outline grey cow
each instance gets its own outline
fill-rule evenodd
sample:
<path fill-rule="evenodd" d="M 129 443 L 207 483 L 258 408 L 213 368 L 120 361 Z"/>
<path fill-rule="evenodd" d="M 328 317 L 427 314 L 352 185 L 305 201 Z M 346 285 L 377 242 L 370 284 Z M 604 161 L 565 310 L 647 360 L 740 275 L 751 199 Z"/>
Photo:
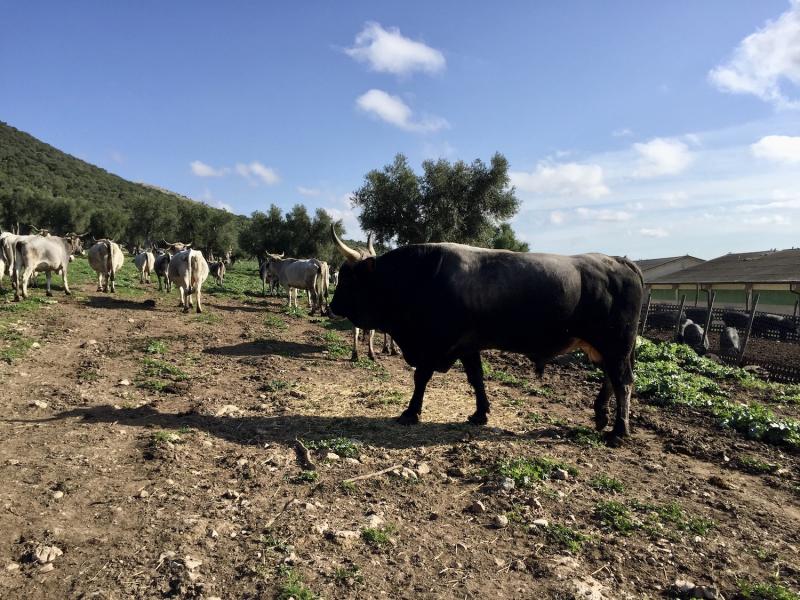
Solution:
<path fill-rule="evenodd" d="M 27 239 L 18 240 L 15 245 L 15 264 L 14 268 L 15 280 L 15 301 L 28 297 L 27 291 L 28 283 L 32 275 L 37 272 L 46 272 L 46 292 L 48 296 L 52 296 L 51 287 L 51 277 L 53 272 L 60 274 L 63 279 L 64 290 L 67 295 L 71 294 L 68 283 L 68 265 L 74 254 L 83 254 L 83 245 L 80 235 L 72 233 L 64 237 L 48 236 L 50 237 L 27 236 Z"/>

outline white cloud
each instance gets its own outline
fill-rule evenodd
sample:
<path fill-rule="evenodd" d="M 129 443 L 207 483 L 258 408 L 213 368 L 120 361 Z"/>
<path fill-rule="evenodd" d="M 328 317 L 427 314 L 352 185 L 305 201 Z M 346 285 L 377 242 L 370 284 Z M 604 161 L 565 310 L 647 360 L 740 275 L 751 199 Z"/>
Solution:
<path fill-rule="evenodd" d="M 564 223 L 566 216 L 562 211 L 552 211 L 549 215 L 549 221 L 553 224 L 559 225 Z"/>
<path fill-rule="evenodd" d="M 643 178 L 677 174 L 685 170 L 692 161 L 692 156 L 687 145 L 679 140 L 664 138 L 655 138 L 645 143 L 637 143 L 633 145 L 634 150 L 639 154 L 639 160 L 635 175 Z"/>
<path fill-rule="evenodd" d="M 445 119 L 432 116 L 428 117 L 416 118 L 411 109 L 401 98 L 389 94 L 383 90 L 371 89 L 357 98 L 356 104 L 359 109 L 397 127 L 405 130 L 423 133 L 437 131 L 450 126 Z"/>
<path fill-rule="evenodd" d="M 233 209 L 231 205 L 215 198 L 209 189 L 205 188 L 203 192 L 200 196 L 200 201 L 210 206 L 224 210 L 232 213 Z"/>
<path fill-rule="evenodd" d="M 640 235 L 645 237 L 662 238 L 668 237 L 669 235 L 668 231 L 665 228 L 643 228 L 639 230 Z"/>
<path fill-rule="evenodd" d="M 683 191 L 678 191 L 674 192 L 668 192 L 661 194 L 660 198 L 668 207 L 673 208 L 683 207 L 688 199 L 688 194 Z"/>
<path fill-rule="evenodd" d="M 272 168 L 268 167 L 257 161 L 253 161 L 249 163 L 237 163 L 235 167 L 235 171 L 238 175 L 242 176 L 255 183 L 259 180 L 267 185 L 273 185 L 279 182 L 280 178 L 276 171 Z"/>
<path fill-rule="evenodd" d="M 199 160 L 195 160 L 190 163 L 191 170 L 194 175 L 201 177 L 220 177 L 228 173 L 230 170 L 224 167 L 220 168 L 215 168 Z"/>
<path fill-rule="evenodd" d="M 800 101 L 788 98 L 782 87 L 784 80 L 796 86 L 800 83 L 800 0 L 792 0 L 789 9 L 773 21 L 769 21 L 760 29 L 743 39 L 735 49 L 732 57 L 727 63 L 717 66 L 709 72 L 709 78 L 720 90 L 732 93 L 751 94 L 782 108 L 800 108 Z"/>
<path fill-rule="evenodd" d="M 612 136 L 615 137 L 628 137 L 632 135 L 633 135 L 633 131 L 631 129 L 627 128 L 622 128 L 612 131 Z"/>
<path fill-rule="evenodd" d="M 782 215 L 766 215 L 758 217 L 752 217 L 741 219 L 745 224 L 752 225 L 790 225 L 791 221 Z"/>
<path fill-rule="evenodd" d="M 761 138 L 759 141 L 751 145 L 751 150 L 754 156 L 777 162 L 792 163 L 800 163 L 800 137 L 794 136 L 770 135 Z"/>
<path fill-rule="evenodd" d="M 319 196 L 321 192 L 318 188 L 311 188 L 303 186 L 297 186 L 297 192 L 302 195 L 308 197 Z"/>
<path fill-rule="evenodd" d="M 609 194 L 609 190 L 604 181 L 603 169 L 598 165 L 592 164 L 540 162 L 532 172 L 509 172 L 512 184 L 522 191 L 538 194 L 575 195 L 583 197 L 598 198 Z"/>
<path fill-rule="evenodd" d="M 410 74 L 415 71 L 421 71 L 429 73 L 434 73 L 444 70 L 446 63 L 444 56 L 441 52 L 421 42 L 404 37 L 397 28 L 384 29 L 379 23 L 369 22 L 355 38 L 355 45 L 351 48 L 345 49 L 346 54 L 360 62 L 368 64 L 372 70 L 400 75 Z"/>
<path fill-rule="evenodd" d="M 620 210 L 604 209 L 593 209 L 582 207 L 578 207 L 575 212 L 578 216 L 583 219 L 610 222 L 618 222 L 627 221 L 631 219 L 633 215 L 629 212 Z"/>
<path fill-rule="evenodd" d="M 785 209 L 792 210 L 796 210 L 800 209 L 800 198 L 794 199 L 776 200 L 771 202 L 757 203 L 747 203 L 739 205 L 734 208 L 735 212 L 749 213 L 766 210 Z"/>

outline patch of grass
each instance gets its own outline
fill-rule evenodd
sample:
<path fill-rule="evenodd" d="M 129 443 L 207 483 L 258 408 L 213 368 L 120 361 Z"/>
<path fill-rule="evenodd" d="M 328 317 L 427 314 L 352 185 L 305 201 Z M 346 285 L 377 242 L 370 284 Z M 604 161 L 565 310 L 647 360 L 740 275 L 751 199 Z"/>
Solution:
<path fill-rule="evenodd" d="M 314 470 L 304 470 L 299 474 L 289 479 L 291 483 L 312 483 L 316 482 L 319 478 L 318 472 Z"/>
<path fill-rule="evenodd" d="M 329 358 L 338 359 L 349 357 L 351 355 L 352 349 L 349 344 L 342 339 L 340 335 L 333 331 L 326 331 L 323 335 L 323 337 Z"/>
<path fill-rule="evenodd" d="M 265 533 L 260 536 L 258 541 L 268 550 L 272 550 L 276 552 L 281 553 L 287 549 L 288 545 L 285 541 L 279 538 L 275 537 L 269 533 Z"/>
<path fill-rule="evenodd" d="M 598 503 L 595 507 L 594 514 L 603 525 L 620 533 L 626 534 L 635 529 L 636 525 L 633 520 L 631 511 L 625 504 L 615 501 L 605 501 Z"/>
<path fill-rule="evenodd" d="M 540 413 L 536 412 L 528 412 L 525 418 L 533 424 L 538 424 L 542 423 L 545 419 L 544 415 Z"/>
<path fill-rule="evenodd" d="M 24 335 L 15 329 L 13 325 L 9 324 L 2 324 L 0 327 L 0 340 L 2 343 L 0 350 L 0 360 L 10 363 L 21 358 L 29 351 L 33 344 L 34 340 Z"/>
<path fill-rule="evenodd" d="M 800 594 L 797 593 L 778 583 L 760 583 L 754 584 L 741 580 L 738 584 L 740 596 L 743 600 L 800 600 Z"/>
<path fill-rule="evenodd" d="M 363 528 L 361 532 L 361 537 L 364 542 L 373 547 L 382 547 L 389 543 L 390 537 L 394 530 L 392 526 L 385 526 L 380 528 Z"/>
<path fill-rule="evenodd" d="M 360 454 L 362 445 L 359 441 L 343 437 L 332 438 L 317 440 L 304 441 L 304 445 L 310 450 L 322 450 L 335 453 L 343 457 L 350 457 L 355 458 Z"/>
<path fill-rule="evenodd" d="M 152 377 L 163 377 L 172 379 L 174 381 L 183 381 L 188 379 L 189 375 L 178 367 L 162 360 L 149 358 L 144 358 L 142 371 L 145 376 Z"/>
<path fill-rule="evenodd" d="M 381 393 L 369 399 L 367 405 L 371 407 L 380 406 L 400 406 L 406 404 L 405 396 L 402 392 L 395 390 L 389 390 Z"/>
<path fill-rule="evenodd" d="M 584 543 L 589 537 L 567 526 L 554 523 L 548 526 L 546 530 L 547 536 L 551 541 L 572 552 L 576 553 L 580 551 Z"/>
<path fill-rule="evenodd" d="M 756 402 L 745 404 L 728 400 L 728 394 L 715 380 L 734 381 L 747 385 L 755 385 L 753 376 L 742 369 L 720 365 L 697 355 L 688 346 L 666 343 L 655 343 L 640 337 L 637 342 L 636 385 L 638 396 L 657 406 L 684 405 L 709 413 L 724 427 L 729 427 L 743 434 L 749 438 L 796 448 L 800 447 L 800 421 L 786 417 L 779 417 L 763 405 Z M 772 390 L 785 389 L 774 383 Z M 795 391 L 793 386 L 789 391 Z"/>
<path fill-rule="evenodd" d="M 166 443 L 179 444 L 185 442 L 178 433 L 166 430 L 158 430 L 160 431 L 153 432 L 150 437 L 151 444 L 156 445 Z"/>
<path fill-rule="evenodd" d="M 284 569 L 282 574 L 284 579 L 278 589 L 276 600 L 313 600 L 317 598 L 316 594 L 309 588 L 304 583 L 301 575 L 292 569 Z"/>
<path fill-rule="evenodd" d="M 598 491 L 605 492 L 621 493 L 624 491 L 624 487 L 623 483 L 616 479 L 604 474 L 599 474 L 592 478 L 592 479 L 589 483 L 590 487 Z"/>
<path fill-rule="evenodd" d="M 282 391 L 286 391 L 292 387 L 292 383 L 282 380 L 271 380 L 262 385 L 259 389 L 263 391 L 272 393 Z"/>
<path fill-rule="evenodd" d="M 354 364 L 355 367 L 367 370 L 373 373 L 378 379 L 385 380 L 389 379 L 390 375 L 386 368 L 378 362 L 361 356 Z"/>
<path fill-rule="evenodd" d="M 265 326 L 275 329 L 284 330 L 288 328 L 288 324 L 281 317 L 272 314 L 268 314 L 264 319 Z"/>
<path fill-rule="evenodd" d="M 658 505 L 633 501 L 630 507 L 643 514 L 642 522 L 640 526 L 653 536 L 664 536 L 663 525 L 669 525 L 675 531 L 682 531 L 704 536 L 715 527 L 714 521 L 703 517 L 696 517 L 689 514 L 675 501 L 662 505 Z"/>
<path fill-rule="evenodd" d="M 299 306 L 291 306 L 293 307 L 286 306 L 283 313 L 294 318 L 303 318 L 307 316 L 307 311 Z"/>
<path fill-rule="evenodd" d="M 149 354 L 157 354 L 159 355 L 167 353 L 167 344 L 162 340 L 154 339 L 149 341 L 145 348 L 145 352 Z"/>
<path fill-rule="evenodd" d="M 191 319 L 196 322 L 211 325 L 219 323 L 222 321 L 222 317 L 218 314 L 214 313 L 204 312 L 205 313 L 195 314 Z"/>
<path fill-rule="evenodd" d="M 553 473 L 557 469 L 564 469 L 573 476 L 577 475 L 578 471 L 575 467 L 556 460 L 544 457 L 536 457 L 532 458 L 519 458 L 506 460 L 499 463 L 496 470 L 501 477 L 505 477 L 513 479 L 516 485 L 523 487 L 530 485 L 535 482 L 550 479 Z"/>
<path fill-rule="evenodd" d="M 348 565 L 350 566 L 336 568 L 334 572 L 334 581 L 338 584 L 347 584 L 351 582 L 358 584 L 363 583 L 363 576 L 361 575 L 360 568 L 356 565 Z"/>
<path fill-rule="evenodd" d="M 747 455 L 741 455 L 736 458 L 737 464 L 745 471 L 755 474 L 773 474 L 779 469 L 779 465 L 772 464 L 764 461 L 756 457 Z"/>
<path fill-rule="evenodd" d="M 571 429 L 567 434 L 568 439 L 580 446 L 587 448 L 598 448 L 604 446 L 600 433 L 593 429 L 583 426 L 579 426 Z"/>

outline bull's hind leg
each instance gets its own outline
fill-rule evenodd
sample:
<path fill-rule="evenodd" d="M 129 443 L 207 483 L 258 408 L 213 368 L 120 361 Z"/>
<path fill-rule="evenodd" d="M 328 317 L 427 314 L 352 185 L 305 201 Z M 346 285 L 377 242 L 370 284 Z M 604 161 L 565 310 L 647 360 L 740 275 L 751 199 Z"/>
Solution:
<path fill-rule="evenodd" d="M 612 440 L 618 441 L 622 438 L 630 435 L 629 413 L 630 411 L 630 400 L 633 388 L 633 375 L 630 356 L 626 355 L 624 358 L 618 359 L 608 365 L 606 370 L 616 398 L 616 411 L 614 427 L 611 433 Z"/>
<path fill-rule="evenodd" d="M 602 384 L 594 403 L 595 419 L 596 430 L 601 431 L 608 425 L 608 404 L 613 390 L 611 382 L 607 376 L 605 376 Z"/>
<path fill-rule="evenodd" d="M 46 276 L 46 295 L 49 297 L 53 295 L 51 290 L 51 286 L 52 272 L 50 271 L 46 271 L 45 278 Z"/>
<path fill-rule="evenodd" d="M 373 362 L 377 360 L 376 355 L 374 349 L 374 339 L 375 331 L 374 329 L 370 329 L 367 334 L 368 336 L 368 356 Z"/>
<path fill-rule="evenodd" d="M 414 375 L 415 388 L 411 399 L 407 408 L 397 419 L 398 422 L 405 425 L 409 425 L 418 423 L 422 408 L 424 395 L 426 387 L 433 373 L 433 369 L 421 366 L 416 368 Z"/>
<path fill-rule="evenodd" d="M 464 367 L 468 381 L 474 389 L 476 398 L 476 412 L 468 418 L 468 421 L 476 425 L 485 425 L 488 421 L 487 415 L 490 411 L 490 403 L 487 397 L 484 384 L 483 369 L 479 351 L 474 353 L 461 357 L 461 361 Z"/>

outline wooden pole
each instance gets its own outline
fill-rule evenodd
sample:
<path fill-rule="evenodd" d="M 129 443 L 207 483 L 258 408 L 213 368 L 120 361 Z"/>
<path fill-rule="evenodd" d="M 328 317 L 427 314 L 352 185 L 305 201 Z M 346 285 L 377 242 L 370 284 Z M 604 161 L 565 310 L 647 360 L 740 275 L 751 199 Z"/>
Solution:
<path fill-rule="evenodd" d="M 715 301 L 716 291 L 712 291 L 708 304 L 708 310 L 703 333 L 703 346 L 705 346 L 705 343 L 708 338 L 708 334 L 709 330 L 712 320 L 712 313 Z"/>
<path fill-rule="evenodd" d="M 759 294 L 756 294 L 754 299 L 753 304 L 743 342 L 741 348 L 738 363 L 740 367 L 743 362 L 746 348 L 751 332 L 754 319 L 759 300 Z"/>
<path fill-rule="evenodd" d="M 648 295 L 645 309 L 643 317 L 642 316 L 641 334 L 644 335 L 646 328 L 647 321 L 651 305 L 652 297 L 652 289 L 648 289 Z"/>
<path fill-rule="evenodd" d="M 675 329 L 675 338 L 677 338 L 680 332 L 681 319 L 686 298 L 686 294 L 682 294 L 677 313 Z"/>
<path fill-rule="evenodd" d="M 695 295 L 694 306 L 697 307 L 699 299 L 699 288 L 700 290 L 699 284 L 696 284 Z"/>

